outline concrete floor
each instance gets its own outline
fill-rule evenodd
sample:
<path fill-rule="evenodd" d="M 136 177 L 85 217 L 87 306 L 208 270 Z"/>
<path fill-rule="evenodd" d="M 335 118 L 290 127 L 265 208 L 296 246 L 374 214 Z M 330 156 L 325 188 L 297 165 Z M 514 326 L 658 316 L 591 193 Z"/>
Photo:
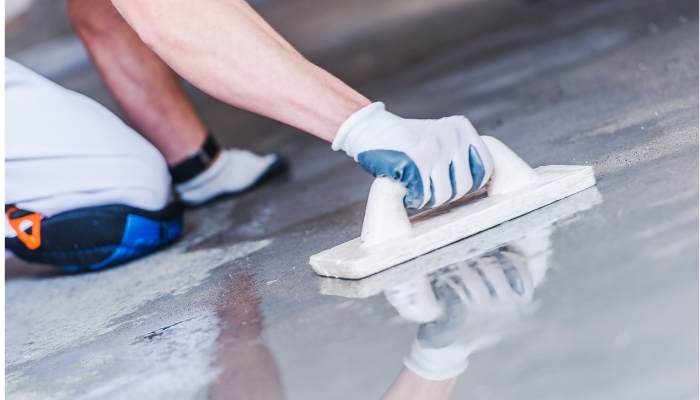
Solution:
<path fill-rule="evenodd" d="M 261 11 L 311 57 L 399 113 L 416 117 L 467 114 L 481 132 L 501 138 L 533 165 L 584 164 L 596 167 L 598 187 L 358 283 L 317 278 L 307 265 L 309 255 L 358 235 L 370 178 L 343 155 L 331 152 L 328 145 L 275 123 L 230 108 L 193 91 L 199 109 L 224 143 L 264 151 L 279 151 L 292 158 L 292 173 L 246 195 L 188 213 L 185 238 L 161 253 L 109 271 L 77 276 L 57 276 L 49 269 L 10 260 L 6 268 L 6 396 L 16 399 L 224 398 L 351 399 L 379 398 L 394 381 L 416 334 L 416 324 L 402 319 L 383 294 L 406 282 L 439 276 L 442 267 L 483 259 L 480 254 L 498 248 L 526 248 L 522 272 L 538 282 L 533 299 L 509 314 L 467 309 L 484 318 L 457 333 L 468 340 L 495 334 L 502 340 L 473 356 L 454 389 L 453 398 L 498 399 L 690 399 L 698 397 L 698 10 L 697 1 L 439 1 L 428 10 L 421 1 L 335 2 L 309 0 L 261 3 Z M 90 66 L 77 55 L 57 80 L 114 107 Z M 40 65 L 55 62 L 27 53 L 31 34 L 22 27 L 8 37 L 11 52 Z M 43 40 L 66 32 L 61 21 Z"/>

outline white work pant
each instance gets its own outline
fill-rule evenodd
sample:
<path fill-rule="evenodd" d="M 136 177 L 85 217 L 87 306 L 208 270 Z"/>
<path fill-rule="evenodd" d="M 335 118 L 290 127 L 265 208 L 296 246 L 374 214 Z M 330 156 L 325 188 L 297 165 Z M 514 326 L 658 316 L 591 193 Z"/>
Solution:
<path fill-rule="evenodd" d="M 47 217 L 60 212 L 84 207 L 111 204 L 124 204 L 148 210 L 157 210 L 165 207 L 170 195 L 170 178 L 165 161 L 161 155 L 151 144 L 104 107 L 87 97 L 59 86 L 11 60 L 6 59 L 6 204 L 13 204 L 22 209 L 39 212 Z"/>

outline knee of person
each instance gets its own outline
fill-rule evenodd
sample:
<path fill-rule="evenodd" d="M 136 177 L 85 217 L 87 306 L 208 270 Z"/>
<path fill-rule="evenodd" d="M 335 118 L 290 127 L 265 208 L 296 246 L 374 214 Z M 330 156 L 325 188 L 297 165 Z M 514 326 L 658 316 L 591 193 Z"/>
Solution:
<path fill-rule="evenodd" d="M 34 231 L 35 220 L 27 231 L 17 232 L 17 236 L 5 238 L 5 246 L 17 256 L 26 261 L 57 266 L 68 272 L 80 272 L 100 270 L 124 263 L 144 256 L 175 242 L 182 233 L 183 220 L 181 207 L 176 204 L 156 212 L 151 212 L 124 205 L 115 204 L 82 208 L 63 212 L 47 218 L 42 218 L 40 222 L 41 230 Z M 31 219 L 32 213 L 15 208 L 9 211 L 8 217 L 17 225 L 22 220 Z M 27 240 L 34 237 L 35 241 Z"/>
<path fill-rule="evenodd" d="M 143 208 L 152 211 L 161 209 L 166 206 L 172 197 L 171 179 L 167 165 L 163 157 L 153 146 L 146 142 L 143 148 L 134 151 L 134 157 L 129 159 L 130 166 L 120 169 L 119 173 L 129 174 L 125 178 L 131 181 L 129 185 L 134 188 L 132 193 L 134 206 Z M 137 175 L 133 171 L 141 171 Z"/>

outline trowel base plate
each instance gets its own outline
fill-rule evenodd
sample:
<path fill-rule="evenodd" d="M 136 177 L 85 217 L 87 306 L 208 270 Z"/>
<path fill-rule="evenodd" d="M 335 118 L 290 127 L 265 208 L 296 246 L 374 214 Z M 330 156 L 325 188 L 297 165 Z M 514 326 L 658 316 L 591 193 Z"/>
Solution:
<path fill-rule="evenodd" d="M 526 187 L 507 194 L 484 197 L 467 202 L 458 202 L 453 205 L 415 215 L 411 218 L 412 228 L 410 235 L 373 246 L 363 246 L 361 240 L 357 238 L 311 256 L 309 263 L 316 273 L 323 276 L 351 279 L 360 279 L 379 272 L 485 230 L 574 194 L 596 184 L 593 168 L 589 166 L 552 165 L 535 168 L 538 175 L 537 181 Z"/>

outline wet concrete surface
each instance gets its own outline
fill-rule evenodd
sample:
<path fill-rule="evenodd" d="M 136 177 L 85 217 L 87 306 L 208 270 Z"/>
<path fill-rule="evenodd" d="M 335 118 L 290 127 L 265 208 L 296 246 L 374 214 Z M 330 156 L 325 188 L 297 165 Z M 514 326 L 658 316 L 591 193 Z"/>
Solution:
<path fill-rule="evenodd" d="M 235 110 L 193 91 L 198 108 L 225 144 L 287 154 L 292 159 L 292 172 L 242 196 L 188 213 L 185 238 L 168 250 L 113 270 L 78 276 L 58 276 L 49 269 L 10 260 L 6 268 L 6 393 L 9 398 L 194 398 L 378 399 L 396 380 L 416 336 L 439 341 L 446 351 L 460 352 L 464 343 L 479 343 L 454 388 L 453 398 L 612 399 L 686 399 L 698 397 L 698 2 L 621 0 L 604 2 L 545 1 L 447 2 L 433 10 L 387 0 L 363 11 L 379 22 L 369 27 L 353 15 L 353 6 L 308 2 L 263 2 L 261 11 L 313 57 L 401 115 L 422 116 L 466 114 L 480 131 L 502 139 L 531 164 L 587 164 L 597 168 L 597 187 L 358 283 L 316 277 L 307 264 L 309 255 L 359 235 L 365 198 L 371 179 L 342 154 L 330 152 L 329 145 L 272 122 Z M 399 315 L 409 312 L 395 299 L 407 298 L 420 283 L 433 287 L 454 321 L 441 320 L 421 326 Z M 62 83 L 114 107 L 94 71 L 87 67 L 61 78 Z M 449 280 L 473 292 L 487 286 L 486 301 L 450 301 L 443 284 Z M 323 28 L 330 30 L 327 44 L 317 37 Z M 510 286 L 485 282 L 497 275 Z M 308 25 L 289 17 L 306 16 Z"/>

